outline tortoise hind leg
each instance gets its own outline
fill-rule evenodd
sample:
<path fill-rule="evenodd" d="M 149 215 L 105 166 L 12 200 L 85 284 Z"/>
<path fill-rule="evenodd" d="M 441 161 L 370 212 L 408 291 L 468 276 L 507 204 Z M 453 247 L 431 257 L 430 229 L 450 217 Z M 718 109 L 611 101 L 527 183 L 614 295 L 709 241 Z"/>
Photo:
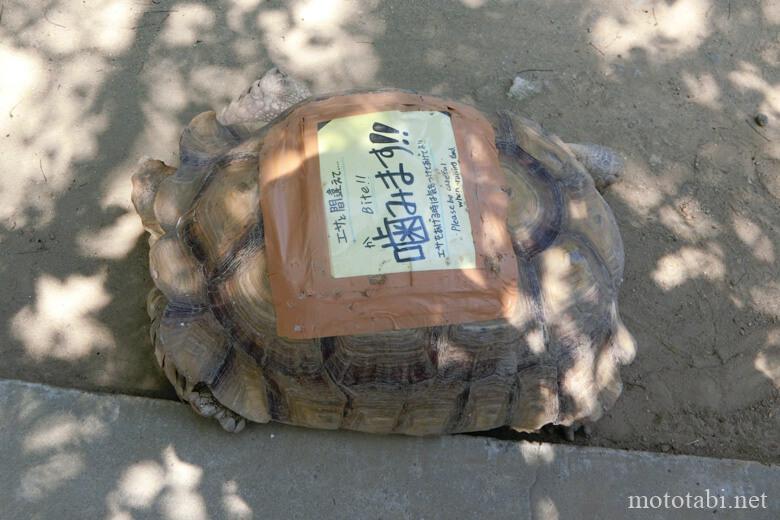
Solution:
<path fill-rule="evenodd" d="M 188 402 L 197 413 L 205 417 L 216 419 L 224 429 L 230 432 L 240 432 L 245 425 L 245 418 L 221 403 L 222 397 L 227 397 L 224 386 L 218 375 L 225 372 L 224 362 L 235 357 L 231 356 L 220 325 L 209 311 L 179 303 L 169 303 L 156 287 L 150 294 L 147 308 L 152 320 L 152 337 L 158 362 L 182 401 Z M 261 410 L 249 414 L 250 419 L 263 422 L 266 403 L 256 400 L 246 402 Z M 241 387 L 245 379 L 239 376 L 233 381 L 235 386 Z M 226 404 L 235 406 L 235 399 L 227 399 Z"/>
<path fill-rule="evenodd" d="M 604 146 L 586 143 L 579 144 L 573 143 L 567 143 L 567 145 L 577 159 L 586 169 L 594 180 L 597 189 L 601 192 L 621 178 L 625 169 L 625 162 L 622 156 L 617 152 L 609 148 Z"/>
<path fill-rule="evenodd" d="M 246 422 L 244 418 L 220 404 L 206 384 L 198 382 L 187 396 L 187 400 L 192 408 L 200 415 L 204 417 L 214 417 L 226 431 L 233 433 L 239 433 L 245 426 Z"/>
<path fill-rule="evenodd" d="M 133 201 L 154 244 L 150 257 L 150 269 L 161 292 L 156 290 L 150 295 L 150 315 L 153 321 L 152 333 L 157 359 L 180 398 L 190 404 L 201 415 L 217 419 L 225 430 L 236 432 L 244 427 L 245 421 L 268 422 L 270 418 L 262 370 L 250 355 L 233 347 L 224 328 L 211 311 L 211 304 L 205 296 L 206 286 L 201 266 L 196 263 L 181 236 L 181 218 L 191 209 L 194 196 L 202 187 L 206 175 L 228 177 L 234 172 L 226 166 L 213 170 L 201 166 L 213 162 L 239 143 L 232 140 L 247 135 L 237 130 L 256 130 L 311 94 L 303 83 L 273 68 L 216 117 L 210 112 L 197 116 L 182 134 L 181 145 L 182 168 L 174 179 L 166 180 L 175 170 L 158 161 L 143 161 L 133 179 Z M 223 189 L 221 200 L 232 191 Z M 219 214 L 216 222 L 223 222 L 225 215 Z M 211 186 L 221 187 L 219 183 L 211 181 Z M 221 125 L 231 125 L 229 132 Z"/>

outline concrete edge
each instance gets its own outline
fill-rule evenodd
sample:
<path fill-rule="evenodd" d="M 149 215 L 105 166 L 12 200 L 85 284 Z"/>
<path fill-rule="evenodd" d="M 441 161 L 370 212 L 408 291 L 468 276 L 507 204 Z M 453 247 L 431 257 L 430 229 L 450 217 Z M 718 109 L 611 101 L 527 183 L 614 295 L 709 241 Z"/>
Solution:
<path fill-rule="evenodd" d="M 466 435 L 422 438 L 311 430 L 276 424 L 252 425 L 236 436 L 223 432 L 216 423 L 197 417 L 187 406 L 175 402 L 125 395 L 103 394 L 0 379 L 0 517 L 19 518 L 79 517 L 100 518 L 325 518 L 364 517 L 441 518 L 483 516 L 502 518 L 653 518 L 657 517 L 710 518 L 716 509 L 720 518 L 742 517 L 749 508 L 750 518 L 780 518 L 780 466 L 747 461 L 540 443 L 514 442 Z"/>

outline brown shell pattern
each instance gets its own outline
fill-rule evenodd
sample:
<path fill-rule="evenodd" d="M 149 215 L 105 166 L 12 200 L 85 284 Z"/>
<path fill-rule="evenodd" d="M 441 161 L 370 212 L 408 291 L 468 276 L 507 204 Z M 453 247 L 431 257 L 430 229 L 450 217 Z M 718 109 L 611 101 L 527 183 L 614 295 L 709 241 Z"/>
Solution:
<path fill-rule="evenodd" d="M 621 392 L 618 366 L 630 361 L 634 346 L 617 313 L 617 298 L 624 262 L 622 242 L 613 215 L 585 170 L 557 137 L 548 134 L 534 123 L 511 114 L 501 114 L 497 121 L 497 143 L 511 201 L 508 225 L 518 259 L 521 297 L 514 316 L 494 321 L 299 341 L 278 337 L 267 275 L 257 171 L 263 131 L 251 134 L 219 124 L 212 111 L 196 116 L 181 136 L 181 165 L 176 171 L 155 160 L 141 164 L 133 199 L 151 238 L 150 267 L 157 290 L 150 295 L 149 311 L 153 318 L 152 336 L 160 364 L 183 397 L 198 384 L 206 384 L 222 405 L 255 422 L 277 421 L 310 427 L 419 435 L 490 429 L 505 425 L 521 430 L 535 430 L 548 423 L 569 424 L 578 420 L 596 420 Z"/>

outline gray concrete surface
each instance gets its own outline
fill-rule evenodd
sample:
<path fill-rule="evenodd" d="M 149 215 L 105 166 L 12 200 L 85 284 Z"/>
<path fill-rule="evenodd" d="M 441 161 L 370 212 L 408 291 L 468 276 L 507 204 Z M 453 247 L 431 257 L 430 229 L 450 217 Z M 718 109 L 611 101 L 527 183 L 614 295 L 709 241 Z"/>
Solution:
<path fill-rule="evenodd" d="M 723 518 L 777 519 L 780 515 L 780 467 L 757 463 L 560 445 L 506 442 L 476 437 L 406 438 L 308 430 L 278 425 L 253 425 L 239 435 L 228 435 L 211 422 L 196 417 L 185 405 L 148 398 L 89 393 L 15 381 L 0 382 L 0 519 L 106 519 L 155 518 L 191 520 L 214 518 L 506 518 L 518 519 Z M 754 504 L 767 506 L 749 511 L 716 507 L 705 509 L 628 509 L 630 495 L 648 496 L 648 504 L 659 503 L 665 493 L 682 496 L 704 496 L 708 493 L 728 497 L 755 495 Z"/>

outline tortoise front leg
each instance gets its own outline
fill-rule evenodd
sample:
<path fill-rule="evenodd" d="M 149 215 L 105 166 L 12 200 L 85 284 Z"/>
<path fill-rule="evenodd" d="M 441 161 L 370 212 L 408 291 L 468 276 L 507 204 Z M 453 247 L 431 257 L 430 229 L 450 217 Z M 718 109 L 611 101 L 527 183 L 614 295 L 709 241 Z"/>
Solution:
<path fill-rule="evenodd" d="M 608 187 L 620 179 L 624 173 L 625 167 L 625 162 L 622 156 L 617 152 L 609 148 L 604 146 L 586 143 L 579 144 L 573 143 L 567 143 L 568 147 L 579 161 L 586 169 L 592 177 L 599 192 L 603 192 Z"/>

